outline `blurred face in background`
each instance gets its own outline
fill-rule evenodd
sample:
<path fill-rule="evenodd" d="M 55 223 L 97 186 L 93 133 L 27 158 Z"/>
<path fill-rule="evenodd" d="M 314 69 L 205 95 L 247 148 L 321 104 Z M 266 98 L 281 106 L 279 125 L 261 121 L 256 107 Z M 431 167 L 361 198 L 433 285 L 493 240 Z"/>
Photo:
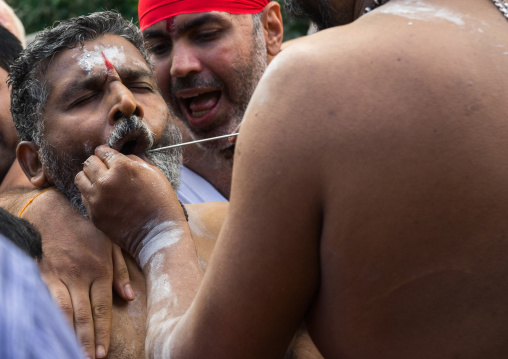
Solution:
<path fill-rule="evenodd" d="M 21 42 L 24 48 L 26 46 L 26 39 L 25 30 L 21 21 L 16 15 L 11 7 L 4 1 L 0 0 L 0 24 L 3 26 L 18 38 Z"/>
<path fill-rule="evenodd" d="M 8 72 L 0 67 L 0 182 L 3 180 L 15 158 L 16 154 L 16 147 L 18 142 L 18 138 L 11 114 L 10 109 L 10 90 L 7 84 Z"/>

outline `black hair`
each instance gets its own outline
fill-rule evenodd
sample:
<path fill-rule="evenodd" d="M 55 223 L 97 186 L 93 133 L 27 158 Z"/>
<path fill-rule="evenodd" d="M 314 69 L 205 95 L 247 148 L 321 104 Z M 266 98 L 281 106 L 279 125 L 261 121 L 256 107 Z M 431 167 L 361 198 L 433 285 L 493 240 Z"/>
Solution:
<path fill-rule="evenodd" d="M 21 218 L 16 217 L 5 210 L 4 208 L 0 207 L 0 233 L 10 240 L 27 254 L 31 257 L 38 260 L 42 260 L 42 242 L 40 233 L 27 221 Z"/>

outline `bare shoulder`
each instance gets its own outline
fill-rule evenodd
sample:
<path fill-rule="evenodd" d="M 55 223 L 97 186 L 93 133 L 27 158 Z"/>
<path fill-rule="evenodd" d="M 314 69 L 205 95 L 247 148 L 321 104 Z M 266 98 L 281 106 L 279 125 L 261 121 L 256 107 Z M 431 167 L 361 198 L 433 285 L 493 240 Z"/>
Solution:
<path fill-rule="evenodd" d="M 435 17 L 423 18 L 419 15 L 399 16 L 406 12 L 393 10 L 389 3 L 376 12 L 363 17 L 352 24 L 329 29 L 303 38 L 280 53 L 270 65 L 255 94 L 252 108 L 264 115 L 289 116 L 293 127 L 286 126 L 287 131 L 295 129 L 298 133 L 305 124 L 314 125 L 313 131 L 320 139 L 335 138 L 339 127 L 342 136 L 374 126 L 392 127 L 414 131 L 413 122 L 407 123 L 408 119 L 424 119 L 431 117 L 439 121 L 454 121 L 465 115 L 474 115 L 477 109 L 488 107 L 503 112 L 495 104 L 501 102 L 505 90 L 508 61 L 505 48 L 508 37 L 506 20 L 491 3 L 486 3 L 481 16 L 473 16 L 472 10 L 467 13 L 456 12 L 440 7 L 429 7 L 434 13 Z M 273 121 L 274 130 L 285 125 L 285 121 Z M 492 92 L 492 96 L 484 96 L 485 92 Z M 408 126 L 400 126 L 402 121 Z M 455 16 L 442 16 L 449 13 Z"/>
<path fill-rule="evenodd" d="M 190 204 L 184 205 L 188 214 L 188 220 L 194 242 L 196 246 L 197 252 L 201 267 L 205 270 L 208 265 L 211 254 L 214 248 L 220 231 L 224 222 L 229 204 L 226 202 L 205 202 L 207 203 Z"/>
<path fill-rule="evenodd" d="M 206 203 L 186 204 L 185 208 L 188 214 L 189 225 L 190 225 L 193 232 L 198 235 L 206 235 L 204 231 L 206 229 L 209 239 L 214 239 L 216 238 L 225 219 L 225 218 L 229 204 L 228 202 L 204 202 Z"/>

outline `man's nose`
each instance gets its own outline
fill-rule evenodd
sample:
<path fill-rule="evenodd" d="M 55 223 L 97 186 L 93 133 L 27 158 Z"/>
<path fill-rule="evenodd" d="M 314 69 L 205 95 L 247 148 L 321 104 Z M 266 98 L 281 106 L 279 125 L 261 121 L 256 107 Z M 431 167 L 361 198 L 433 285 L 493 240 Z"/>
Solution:
<path fill-rule="evenodd" d="M 144 116 L 144 111 L 141 104 L 138 102 L 132 92 L 123 84 L 119 82 L 115 82 L 117 83 L 112 84 L 112 90 L 114 98 L 114 103 L 112 107 L 108 116 L 108 120 L 109 124 L 113 126 L 119 120 L 124 117 L 128 117 L 132 115 L 135 115 L 141 118 L 145 117 Z"/>
<path fill-rule="evenodd" d="M 173 46 L 172 53 L 170 74 L 174 77 L 181 78 L 185 77 L 192 73 L 197 73 L 202 71 L 202 65 L 198 55 L 198 50 L 193 48 L 187 44 L 175 42 Z"/>

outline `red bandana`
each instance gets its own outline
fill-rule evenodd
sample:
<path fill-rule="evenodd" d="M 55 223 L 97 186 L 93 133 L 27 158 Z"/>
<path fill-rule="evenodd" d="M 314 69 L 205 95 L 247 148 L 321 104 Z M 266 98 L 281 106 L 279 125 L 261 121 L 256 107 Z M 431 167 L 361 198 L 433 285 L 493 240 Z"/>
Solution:
<path fill-rule="evenodd" d="M 139 0 L 138 9 L 140 27 L 142 31 L 154 24 L 160 21 L 180 14 L 216 11 L 227 12 L 233 14 L 252 14 L 261 12 L 270 0 Z"/>

